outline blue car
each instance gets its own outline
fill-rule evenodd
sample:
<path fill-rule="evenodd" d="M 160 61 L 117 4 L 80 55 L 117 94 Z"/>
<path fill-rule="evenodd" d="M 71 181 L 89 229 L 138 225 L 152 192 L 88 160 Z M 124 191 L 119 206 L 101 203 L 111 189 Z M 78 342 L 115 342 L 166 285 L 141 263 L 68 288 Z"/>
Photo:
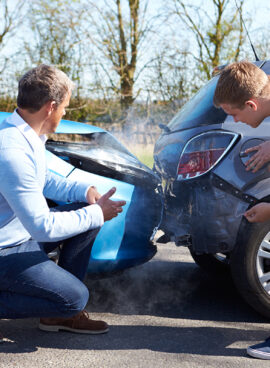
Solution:
<path fill-rule="evenodd" d="M 88 275 L 104 276 L 131 267 L 141 264 L 151 259 L 156 254 L 156 248 L 152 240 L 157 227 L 160 221 L 162 209 L 160 190 L 160 179 L 152 170 L 143 164 L 122 145 L 114 136 L 102 129 L 86 124 L 72 121 L 62 120 L 59 125 L 55 134 L 49 135 L 46 145 L 47 160 L 49 169 L 60 176 L 87 182 L 91 185 L 95 185 L 101 194 L 106 193 L 113 185 L 117 190 L 112 199 L 119 200 L 125 200 L 126 204 L 123 208 L 123 212 L 113 219 L 104 224 L 95 241 L 92 250 L 88 268 Z M 0 123 L 10 114 L 1 111 L 0 118 Z M 49 207 L 57 204 L 48 200 Z"/>

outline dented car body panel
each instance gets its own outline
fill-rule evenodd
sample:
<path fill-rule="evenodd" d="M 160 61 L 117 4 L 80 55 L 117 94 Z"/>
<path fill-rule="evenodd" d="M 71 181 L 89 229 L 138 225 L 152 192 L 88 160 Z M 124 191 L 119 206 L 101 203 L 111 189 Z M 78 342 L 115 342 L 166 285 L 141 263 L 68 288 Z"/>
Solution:
<path fill-rule="evenodd" d="M 165 206 L 165 213 L 161 228 L 167 234 L 167 238 L 175 241 L 177 245 L 187 245 L 197 254 L 229 253 L 234 248 L 244 212 L 252 205 L 269 195 L 270 181 L 270 174 L 266 165 L 255 173 L 246 170 L 245 162 L 252 156 L 242 157 L 245 149 L 255 146 L 270 139 L 269 118 L 265 119 L 259 127 L 254 129 L 242 123 L 236 123 L 220 109 L 213 107 L 213 101 L 214 88 L 218 79 L 217 75 L 203 89 L 203 93 L 199 92 L 188 104 L 188 109 L 184 107 L 184 113 L 179 113 L 168 126 L 170 131 L 163 132 L 156 143 L 154 154 L 155 163 L 154 168 L 161 177 L 164 184 Z M 220 158 L 215 163 L 213 158 L 221 147 L 217 144 L 211 147 L 205 143 L 204 136 L 217 136 L 216 143 L 222 133 L 231 137 L 231 146 L 222 147 Z M 259 62 L 259 66 L 263 64 L 262 69 L 270 75 L 270 62 L 263 63 Z M 191 163 L 201 166 L 197 172 L 189 177 L 187 171 L 193 172 Z M 207 167 L 204 173 L 202 168 L 208 158 L 214 164 Z M 198 140 L 197 148 L 192 151 L 192 141 Z M 198 103 L 204 105 L 197 108 Z M 187 162 L 189 158 L 189 169 Z M 207 148 L 202 148 L 203 144 Z"/>
<path fill-rule="evenodd" d="M 117 190 L 111 199 L 118 200 L 125 200 L 126 204 L 123 208 L 123 212 L 103 225 L 94 242 L 88 267 L 88 274 L 100 276 L 116 272 L 146 262 L 156 254 L 156 248 L 151 239 L 154 229 L 160 222 L 162 207 L 161 195 L 157 189 L 160 185 L 160 179 L 153 171 L 143 164 L 109 133 L 102 129 L 86 124 L 62 120 L 59 125 L 55 134 L 51 135 L 46 143 L 46 152 L 48 168 L 59 175 L 74 180 L 83 181 L 95 186 L 102 195 L 114 186 Z M 0 113 L 0 123 L 7 117 L 10 113 Z M 59 203 L 49 203 L 54 205 Z"/>

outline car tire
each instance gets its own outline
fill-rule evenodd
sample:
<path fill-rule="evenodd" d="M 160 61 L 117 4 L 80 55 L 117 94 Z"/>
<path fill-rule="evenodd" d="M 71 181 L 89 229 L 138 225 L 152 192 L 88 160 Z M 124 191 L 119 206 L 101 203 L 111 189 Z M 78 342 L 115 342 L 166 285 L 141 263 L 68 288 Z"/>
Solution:
<path fill-rule="evenodd" d="M 191 255 L 196 264 L 202 268 L 204 270 L 209 273 L 222 276 L 227 274 L 230 272 L 229 263 L 229 254 L 204 254 L 200 255 L 196 254 L 193 250 L 189 249 Z"/>
<path fill-rule="evenodd" d="M 270 221 L 263 223 L 250 223 L 244 219 L 240 228 L 236 246 L 231 254 L 231 272 L 233 280 L 240 293 L 247 302 L 250 305 L 261 314 L 270 319 Z"/>

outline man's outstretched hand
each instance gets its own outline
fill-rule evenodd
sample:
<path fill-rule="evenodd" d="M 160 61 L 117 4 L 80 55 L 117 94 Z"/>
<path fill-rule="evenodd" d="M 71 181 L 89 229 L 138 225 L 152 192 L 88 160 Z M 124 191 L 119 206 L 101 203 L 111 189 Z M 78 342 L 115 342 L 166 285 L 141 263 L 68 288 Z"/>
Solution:
<path fill-rule="evenodd" d="M 126 205 L 126 201 L 114 201 L 109 198 L 116 192 L 116 188 L 114 187 L 98 199 L 96 203 L 100 206 L 103 212 L 104 217 L 104 221 L 108 221 L 115 217 L 120 213 L 123 211 L 122 206 Z"/>

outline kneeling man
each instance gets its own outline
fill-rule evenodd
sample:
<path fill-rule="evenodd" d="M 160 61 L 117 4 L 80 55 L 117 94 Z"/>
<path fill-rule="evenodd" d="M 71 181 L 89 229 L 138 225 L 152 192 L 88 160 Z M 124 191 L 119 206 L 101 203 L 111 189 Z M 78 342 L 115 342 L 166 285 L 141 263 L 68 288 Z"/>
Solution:
<path fill-rule="evenodd" d="M 7 319 L 34 317 L 40 317 L 40 329 L 48 331 L 68 330 L 74 332 L 95 334 L 107 332 L 109 327 L 105 322 L 91 320 L 84 309 L 89 298 L 88 290 L 83 281 L 86 274 L 92 246 L 98 231 L 105 221 L 110 220 L 121 212 L 125 201 L 113 201 L 109 198 L 115 193 L 115 187 L 101 197 L 92 183 L 74 182 L 53 173 L 47 169 L 45 157 L 45 134 L 54 133 L 70 101 L 73 84 L 61 70 L 45 65 L 41 65 L 25 73 L 19 82 L 17 102 L 18 107 L 13 114 L 0 124 L 0 296 L 0 318 Z M 61 244 L 61 248 L 58 265 L 50 260 L 46 255 Z M 49 210 L 45 197 L 54 200 L 73 203 Z"/>

